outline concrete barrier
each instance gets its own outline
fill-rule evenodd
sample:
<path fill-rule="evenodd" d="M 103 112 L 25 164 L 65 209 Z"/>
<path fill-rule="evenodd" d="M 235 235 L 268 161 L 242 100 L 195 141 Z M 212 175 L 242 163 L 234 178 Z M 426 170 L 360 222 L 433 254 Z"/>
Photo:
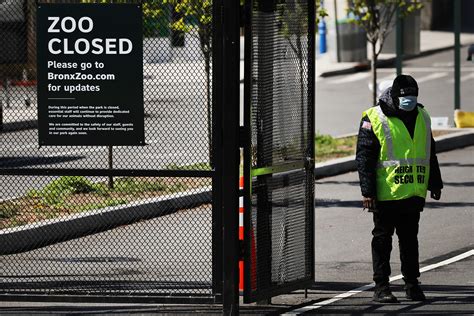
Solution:
<path fill-rule="evenodd" d="M 460 128 L 474 128 L 474 112 L 460 111 L 462 110 L 455 110 L 454 116 L 454 120 L 457 127 Z"/>

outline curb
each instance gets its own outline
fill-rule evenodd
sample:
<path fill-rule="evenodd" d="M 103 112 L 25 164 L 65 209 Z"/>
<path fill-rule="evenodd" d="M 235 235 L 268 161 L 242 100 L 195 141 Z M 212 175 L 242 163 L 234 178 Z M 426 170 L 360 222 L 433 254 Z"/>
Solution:
<path fill-rule="evenodd" d="M 102 232 L 124 225 L 132 224 L 142 220 L 154 218 L 174 213 L 180 210 L 194 208 L 207 203 L 211 203 L 212 193 L 209 187 L 201 189 L 144 200 L 126 205 L 103 208 L 73 215 L 66 218 L 45 221 L 13 228 L 0 230 L 0 255 L 9 255 L 28 251 L 85 236 Z M 67 235 L 63 234 L 67 231 Z"/>
<path fill-rule="evenodd" d="M 322 72 L 319 76 L 324 78 L 347 74 L 351 74 L 359 72 L 366 71 L 371 69 L 370 62 L 362 62 L 349 68 L 332 71 Z M 421 57 L 429 56 L 430 55 L 449 50 L 454 49 L 454 45 L 438 48 L 422 51 L 419 54 L 405 55 L 402 60 L 409 60 Z M 396 61 L 396 57 L 386 59 L 378 60 L 376 66 L 378 68 L 385 68 L 394 65 Z M 460 47 L 466 46 L 465 44 Z"/>
<path fill-rule="evenodd" d="M 28 251 L 54 244 L 106 231 L 124 225 L 132 224 L 142 220 L 150 219 L 174 213 L 180 210 L 194 208 L 212 201 L 212 191 L 208 188 L 201 189 L 149 199 L 126 205 L 110 207 L 86 212 L 55 220 L 50 220 L 8 229 L 0 230 L 0 255 L 9 255 Z M 337 175 L 357 170 L 355 155 L 321 163 L 317 163 L 315 167 L 315 179 L 319 179 Z M 474 129 L 469 129 L 442 136 L 436 138 L 437 153 L 474 145 Z M 63 232 L 68 232 L 66 236 Z"/>
<path fill-rule="evenodd" d="M 19 131 L 25 130 L 34 129 L 38 128 L 38 122 L 35 118 L 34 120 L 30 120 L 20 121 L 15 122 L 3 123 L 3 125 L 0 125 L 0 131 L 5 133 Z"/>
<path fill-rule="evenodd" d="M 321 163 L 316 163 L 315 170 L 315 179 L 319 179 L 338 175 L 349 172 L 357 171 L 357 167 L 354 154 L 352 156 L 336 159 Z M 469 129 L 467 130 L 463 130 L 450 134 L 440 136 L 435 138 L 436 146 L 436 152 L 438 153 L 452 150 L 474 145 L 474 129 Z"/>

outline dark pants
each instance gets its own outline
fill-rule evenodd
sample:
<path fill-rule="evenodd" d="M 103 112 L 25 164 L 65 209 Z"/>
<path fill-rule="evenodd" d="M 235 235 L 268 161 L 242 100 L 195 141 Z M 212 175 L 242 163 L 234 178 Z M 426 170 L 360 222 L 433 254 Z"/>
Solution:
<path fill-rule="evenodd" d="M 390 273 L 391 275 L 390 260 L 390 256 L 392 248 L 392 237 L 395 230 L 399 240 L 401 267 L 402 275 L 406 281 L 416 280 L 420 276 L 419 267 L 418 238 L 417 238 L 420 213 L 416 211 L 403 213 L 395 212 L 382 212 L 373 213 L 374 226 L 372 243 L 373 279 L 377 285 L 388 284 Z"/>

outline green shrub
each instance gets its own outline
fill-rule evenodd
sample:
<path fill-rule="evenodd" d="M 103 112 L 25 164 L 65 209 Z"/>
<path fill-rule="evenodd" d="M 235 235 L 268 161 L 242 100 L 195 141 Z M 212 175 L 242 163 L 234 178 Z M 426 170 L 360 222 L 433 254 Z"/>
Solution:
<path fill-rule="evenodd" d="M 13 217 L 17 214 L 18 214 L 20 210 L 18 204 L 7 201 L 6 202 L 2 202 L 0 205 L 0 219 L 7 219 Z"/>
<path fill-rule="evenodd" d="M 335 138 L 329 135 L 324 135 L 317 133 L 315 137 L 315 148 L 316 160 L 319 161 L 345 156 L 351 155 L 355 153 L 355 148 L 357 140 L 357 137 L 355 136 L 340 138 Z"/>
<path fill-rule="evenodd" d="M 27 195 L 31 197 L 41 198 L 46 205 L 56 206 L 61 204 L 66 196 L 73 194 L 88 193 L 92 192 L 101 193 L 105 193 L 104 187 L 99 184 L 96 184 L 86 178 L 82 176 L 63 176 L 54 180 L 47 185 L 41 190 L 31 190 Z"/>
<path fill-rule="evenodd" d="M 113 191 L 121 193 L 138 193 L 152 191 L 163 191 L 167 189 L 166 185 L 165 185 L 160 181 L 146 181 L 135 178 L 118 178 L 115 183 Z"/>

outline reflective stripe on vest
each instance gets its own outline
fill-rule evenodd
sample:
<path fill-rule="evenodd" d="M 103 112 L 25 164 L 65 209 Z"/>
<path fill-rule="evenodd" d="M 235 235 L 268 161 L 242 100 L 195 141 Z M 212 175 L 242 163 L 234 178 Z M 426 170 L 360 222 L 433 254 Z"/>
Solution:
<path fill-rule="evenodd" d="M 399 119 L 394 117 L 386 117 L 379 105 L 364 112 L 369 117 L 374 132 L 380 142 L 381 148 L 377 165 L 377 198 L 382 201 L 404 199 L 413 196 L 425 197 L 428 184 L 431 147 L 431 124 L 429 114 L 423 109 L 418 107 L 418 115 L 416 121 L 414 136 L 411 137 L 403 122 Z"/>
<path fill-rule="evenodd" d="M 430 157 L 423 159 L 418 158 L 410 159 L 396 159 L 393 152 L 394 152 L 393 137 L 386 116 L 379 105 L 375 109 L 382 126 L 385 135 L 385 139 L 387 143 L 387 153 L 389 160 L 383 161 L 378 162 L 377 168 L 382 168 L 392 166 L 412 164 L 429 165 Z M 429 129 L 429 132 L 426 133 L 425 153 L 431 153 L 431 122 L 430 118 L 428 114 L 425 110 L 419 109 L 419 110 L 423 116 L 427 130 Z"/>

